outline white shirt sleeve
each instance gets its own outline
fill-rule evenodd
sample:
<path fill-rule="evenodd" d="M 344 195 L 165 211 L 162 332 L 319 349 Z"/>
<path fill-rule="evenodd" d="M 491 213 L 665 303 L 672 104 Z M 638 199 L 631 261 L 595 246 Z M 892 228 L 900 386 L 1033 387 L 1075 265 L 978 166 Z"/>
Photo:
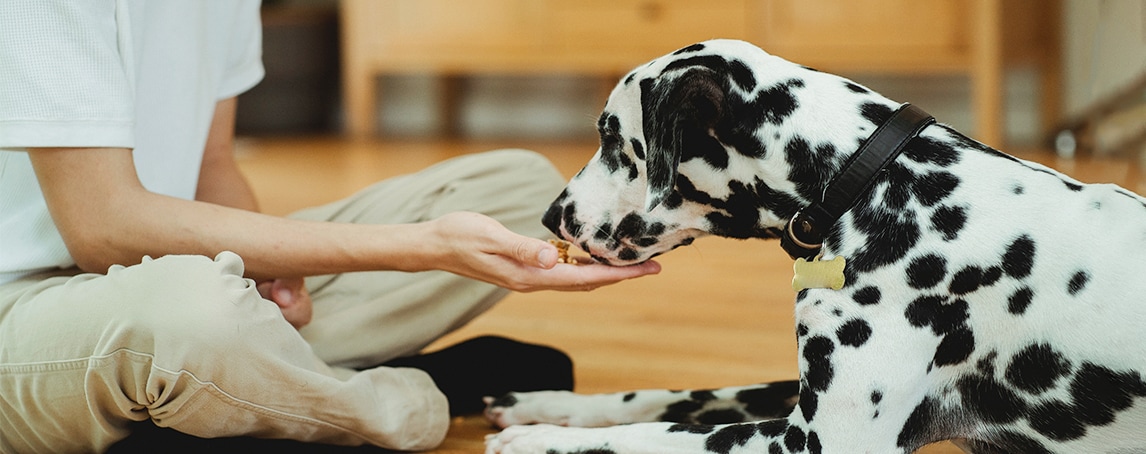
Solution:
<path fill-rule="evenodd" d="M 134 90 L 130 78 L 130 49 L 124 51 L 122 29 L 117 23 L 117 10 L 121 5 L 115 0 L 5 0 L 0 3 L 0 148 L 15 148 L 57 146 L 86 146 L 133 147 Z"/>
<path fill-rule="evenodd" d="M 233 29 L 235 34 L 230 41 L 232 46 L 230 50 L 229 65 L 220 81 L 217 99 L 226 99 L 237 95 L 248 90 L 261 81 L 265 74 L 262 58 L 262 29 L 259 2 L 248 2 L 239 6 L 234 18 L 236 25 Z"/>

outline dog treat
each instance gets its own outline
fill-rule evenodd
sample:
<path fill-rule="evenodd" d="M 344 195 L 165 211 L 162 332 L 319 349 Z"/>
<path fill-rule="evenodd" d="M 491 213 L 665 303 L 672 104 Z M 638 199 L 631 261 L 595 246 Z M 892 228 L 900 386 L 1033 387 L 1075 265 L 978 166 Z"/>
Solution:
<path fill-rule="evenodd" d="M 569 256 L 569 248 L 572 244 L 570 242 L 558 239 L 550 239 L 547 241 L 557 247 L 558 253 L 558 263 L 577 264 L 577 259 Z"/>

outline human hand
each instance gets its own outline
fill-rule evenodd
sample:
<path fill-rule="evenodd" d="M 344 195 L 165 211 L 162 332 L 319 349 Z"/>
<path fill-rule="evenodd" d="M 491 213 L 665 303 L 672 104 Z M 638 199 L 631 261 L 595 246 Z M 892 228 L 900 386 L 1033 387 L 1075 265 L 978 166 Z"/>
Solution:
<path fill-rule="evenodd" d="M 493 219 L 477 213 L 459 212 L 448 214 L 428 223 L 443 250 L 433 255 L 445 257 L 433 267 L 494 284 L 514 291 L 527 292 L 542 290 L 587 291 L 628 279 L 660 272 L 660 265 L 653 261 L 625 267 L 614 267 L 591 262 L 583 264 L 559 264 L 557 247 L 547 242 L 514 233 Z"/>
<path fill-rule="evenodd" d="M 297 329 L 302 327 L 309 323 L 312 317 L 312 301 L 308 291 L 305 287 L 303 278 L 287 278 L 283 279 L 275 279 L 259 282 L 256 287 L 263 298 L 271 301 L 278 305 L 286 320 Z"/>

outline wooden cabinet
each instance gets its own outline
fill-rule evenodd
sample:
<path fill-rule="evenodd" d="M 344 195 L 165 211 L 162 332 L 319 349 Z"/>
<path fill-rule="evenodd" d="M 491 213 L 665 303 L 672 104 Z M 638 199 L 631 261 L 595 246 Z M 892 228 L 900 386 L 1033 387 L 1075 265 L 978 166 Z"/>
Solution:
<path fill-rule="evenodd" d="M 977 137 L 995 146 L 1002 143 L 1003 68 L 1010 63 L 1031 63 L 1041 76 L 1044 124 L 1050 125 L 1058 117 L 1058 1 L 1029 0 L 595 0 L 341 0 L 344 87 L 349 131 L 359 136 L 372 133 L 375 122 L 375 77 L 380 74 L 431 73 L 449 76 L 476 74 L 589 74 L 614 79 L 639 64 L 688 44 L 717 37 L 745 39 L 789 60 L 831 72 L 913 74 L 963 74 L 971 78 Z"/>

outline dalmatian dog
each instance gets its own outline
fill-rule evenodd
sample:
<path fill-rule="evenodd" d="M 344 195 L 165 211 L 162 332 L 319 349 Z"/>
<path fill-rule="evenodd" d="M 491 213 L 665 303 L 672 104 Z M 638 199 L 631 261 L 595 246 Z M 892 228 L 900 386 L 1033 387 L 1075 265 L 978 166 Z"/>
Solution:
<path fill-rule="evenodd" d="M 488 401 L 487 418 L 505 429 L 486 438 L 487 454 L 910 453 L 930 443 L 948 439 L 971 453 L 1146 453 L 1146 199 L 1114 185 L 1086 185 L 1048 168 L 999 152 L 851 81 L 784 61 L 742 41 L 714 40 L 689 46 L 637 68 L 615 87 L 598 122 L 601 149 L 571 181 L 545 216 L 544 224 L 603 263 L 620 266 L 642 262 L 705 235 L 782 240 L 790 254 L 812 264 L 844 258 L 842 286 L 813 286 L 798 291 L 794 306 L 800 375 L 798 381 L 718 390 L 656 391 L 595 395 L 549 392 L 512 394 Z"/>

